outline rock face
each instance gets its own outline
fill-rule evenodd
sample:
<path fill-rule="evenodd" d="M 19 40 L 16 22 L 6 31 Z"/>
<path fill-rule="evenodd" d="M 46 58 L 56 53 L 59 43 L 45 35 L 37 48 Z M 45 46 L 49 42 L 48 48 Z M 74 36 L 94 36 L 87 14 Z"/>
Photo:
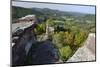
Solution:
<path fill-rule="evenodd" d="M 55 63 L 59 60 L 58 51 L 50 41 L 46 40 L 42 42 L 38 42 L 36 36 L 35 32 L 33 30 L 37 25 L 38 22 L 36 21 L 34 21 L 33 24 L 25 28 L 20 30 L 20 29 L 14 32 L 12 36 L 12 40 L 13 38 L 12 42 L 16 43 L 12 46 L 12 65 L 15 66 L 29 65 L 34 64 L 42 64 L 51 63 Z"/>
<path fill-rule="evenodd" d="M 17 23 L 28 22 L 36 21 L 36 19 L 37 19 L 35 15 L 27 15 L 27 16 L 20 18 L 17 20 L 16 21 Z"/>
<path fill-rule="evenodd" d="M 20 18 L 19 19 L 15 21 L 16 22 L 12 24 L 12 32 L 14 32 L 19 29 L 24 29 L 29 27 L 33 24 L 39 23 L 36 21 L 38 21 L 35 15 L 27 15 L 27 16 Z"/>
<path fill-rule="evenodd" d="M 30 65 L 35 64 L 46 64 L 55 63 L 59 60 L 58 51 L 53 45 L 50 41 L 45 41 L 38 43 L 32 46 L 32 47 L 29 52 L 27 59 L 27 61 L 28 61 L 30 62 L 25 62 L 29 65 L 30 63 Z"/>
<path fill-rule="evenodd" d="M 15 43 L 15 44 L 12 48 L 12 64 L 15 65 L 24 65 L 25 59 L 30 48 L 32 44 L 36 42 L 36 37 L 32 30 L 35 26 L 36 25 L 33 25 L 27 28 L 20 34 L 18 39 Z"/>
<path fill-rule="evenodd" d="M 95 61 L 96 60 L 95 55 L 95 46 L 96 48 L 95 44 L 96 46 L 95 41 L 95 34 L 89 34 L 87 41 L 85 42 L 83 47 L 79 48 L 76 52 L 67 62 L 76 62 L 89 61 Z"/>

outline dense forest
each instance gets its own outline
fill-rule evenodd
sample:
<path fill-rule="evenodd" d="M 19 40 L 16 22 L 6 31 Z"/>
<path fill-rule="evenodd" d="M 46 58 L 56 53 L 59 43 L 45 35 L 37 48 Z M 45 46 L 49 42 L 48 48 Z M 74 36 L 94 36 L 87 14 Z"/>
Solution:
<path fill-rule="evenodd" d="M 15 20 L 22 17 L 27 15 L 34 14 L 41 20 L 43 20 L 42 22 L 44 23 L 38 24 L 38 26 L 34 29 L 33 30 L 35 31 L 38 38 L 36 39 L 39 39 L 39 36 L 44 36 L 44 35 L 46 31 L 46 23 L 50 24 L 49 25 L 49 27 L 53 27 L 54 28 L 54 32 L 49 34 L 49 40 L 59 49 L 59 53 L 61 60 L 65 62 L 66 61 L 73 55 L 78 48 L 83 46 L 85 44 L 83 44 L 87 38 L 89 33 L 95 33 L 96 31 L 96 21 L 95 16 L 96 18 L 95 14 L 89 14 L 74 12 L 67 12 L 56 10 L 51 9 L 47 8 L 28 8 L 18 7 L 12 6 L 12 18 L 13 24 Z M 45 20 L 46 17 L 46 22 Z"/>

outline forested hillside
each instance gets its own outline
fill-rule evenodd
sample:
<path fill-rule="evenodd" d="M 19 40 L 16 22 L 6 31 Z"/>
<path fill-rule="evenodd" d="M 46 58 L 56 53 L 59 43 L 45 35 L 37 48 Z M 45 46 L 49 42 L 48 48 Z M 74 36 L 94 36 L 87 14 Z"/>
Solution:
<path fill-rule="evenodd" d="M 95 15 L 93 14 L 87 14 L 75 12 L 67 12 L 56 10 L 51 9 L 47 8 L 28 8 L 18 7 L 12 6 L 12 18 L 14 18 L 14 19 L 22 17 L 29 14 L 34 14 L 38 16 L 42 16 L 41 15 L 43 16 L 41 17 L 46 16 L 58 17 L 61 18 L 61 17 L 74 18 L 76 20 L 81 20 L 79 19 L 93 21 L 94 23 L 95 19 Z"/>

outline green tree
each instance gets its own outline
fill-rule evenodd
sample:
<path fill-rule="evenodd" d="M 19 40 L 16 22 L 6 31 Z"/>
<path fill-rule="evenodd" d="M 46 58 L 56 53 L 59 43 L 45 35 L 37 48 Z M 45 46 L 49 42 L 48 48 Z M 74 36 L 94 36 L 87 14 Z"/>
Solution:
<path fill-rule="evenodd" d="M 80 47 L 84 44 L 82 44 L 86 39 L 88 36 L 88 32 L 81 30 L 80 32 L 75 35 L 74 44 L 74 45 L 78 45 L 76 46 Z"/>
<path fill-rule="evenodd" d="M 63 47 L 64 37 L 64 32 L 58 32 L 60 33 L 55 33 L 53 36 L 53 43 L 57 46 L 55 47 L 59 48 Z"/>
<path fill-rule="evenodd" d="M 73 45 L 74 38 L 74 34 L 72 32 L 68 33 L 70 32 L 65 32 L 65 37 L 64 35 L 65 39 L 64 37 L 64 43 L 68 45 Z"/>
<path fill-rule="evenodd" d="M 50 17 L 46 22 L 46 24 L 47 22 L 49 26 L 54 26 L 54 22 L 53 18 Z"/>

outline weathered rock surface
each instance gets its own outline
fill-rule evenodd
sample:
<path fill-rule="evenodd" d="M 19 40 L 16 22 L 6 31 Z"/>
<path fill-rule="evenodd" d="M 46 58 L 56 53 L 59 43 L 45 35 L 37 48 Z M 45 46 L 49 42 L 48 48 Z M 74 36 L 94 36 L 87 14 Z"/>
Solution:
<path fill-rule="evenodd" d="M 76 52 L 67 62 L 74 62 L 87 61 L 95 61 L 96 60 L 95 55 L 95 46 L 96 48 L 95 44 L 96 46 L 95 41 L 95 34 L 89 34 L 87 41 L 85 42 L 83 47 L 79 48 Z"/>
<path fill-rule="evenodd" d="M 40 42 L 34 45 L 33 43 L 32 47 L 29 52 L 28 57 L 27 56 L 28 60 L 26 61 L 30 61 L 32 61 L 28 63 L 28 62 L 26 63 L 29 64 L 42 64 L 55 63 L 59 60 L 58 51 L 50 41 L 42 41 L 44 42 Z"/>
<path fill-rule="evenodd" d="M 20 18 L 22 19 L 23 23 L 16 23 L 12 25 L 12 33 L 13 31 L 12 42 L 14 43 L 11 43 L 15 45 L 12 46 L 12 65 L 15 66 L 27 65 L 36 64 L 42 64 L 51 63 L 55 63 L 59 60 L 58 51 L 50 41 L 46 40 L 42 42 L 39 42 L 37 41 L 35 32 L 32 30 L 37 26 L 36 22 L 37 24 L 37 21 L 34 21 L 30 23 L 31 22 L 27 22 L 23 21 L 24 20 L 25 20 L 25 16 L 24 18 Z M 28 19 L 27 21 L 29 21 Z M 29 16 L 28 17 L 29 19 Z"/>

